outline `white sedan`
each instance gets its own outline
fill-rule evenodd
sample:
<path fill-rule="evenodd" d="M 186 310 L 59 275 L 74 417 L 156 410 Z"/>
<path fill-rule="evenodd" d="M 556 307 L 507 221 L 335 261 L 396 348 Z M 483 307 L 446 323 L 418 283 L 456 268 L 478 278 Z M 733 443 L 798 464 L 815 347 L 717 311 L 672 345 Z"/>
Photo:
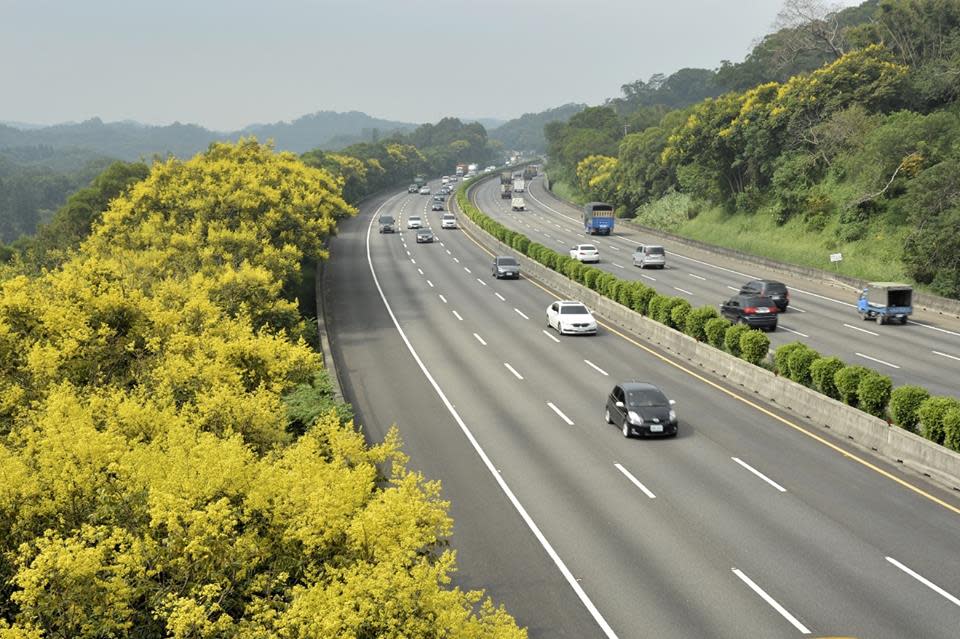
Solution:
<path fill-rule="evenodd" d="M 546 315 L 547 324 L 561 334 L 597 334 L 597 323 L 589 309 L 580 302 L 567 300 L 554 302 L 547 308 Z"/>
<path fill-rule="evenodd" d="M 578 260 L 583 263 L 591 262 L 595 263 L 599 263 L 600 259 L 598 248 L 590 244 L 578 244 L 569 250 L 569 256 L 574 259 Z"/>
<path fill-rule="evenodd" d="M 407 229 L 419 229 L 423 227 L 422 221 L 419 215 L 410 215 L 407 220 Z"/>
<path fill-rule="evenodd" d="M 454 215 L 450 213 L 444 213 L 441 219 L 441 229 L 457 229 L 456 219 Z"/>

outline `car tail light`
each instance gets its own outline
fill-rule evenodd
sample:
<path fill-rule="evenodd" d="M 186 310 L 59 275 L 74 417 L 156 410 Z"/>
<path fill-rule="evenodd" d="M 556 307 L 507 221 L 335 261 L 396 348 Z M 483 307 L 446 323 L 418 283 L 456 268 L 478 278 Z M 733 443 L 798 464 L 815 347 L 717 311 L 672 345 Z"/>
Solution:
<path fill-rule="evenodd" d="M 745 314 L 755 314 L 757 311 L 757 307 L 745 307 L 743 310 Z"/>

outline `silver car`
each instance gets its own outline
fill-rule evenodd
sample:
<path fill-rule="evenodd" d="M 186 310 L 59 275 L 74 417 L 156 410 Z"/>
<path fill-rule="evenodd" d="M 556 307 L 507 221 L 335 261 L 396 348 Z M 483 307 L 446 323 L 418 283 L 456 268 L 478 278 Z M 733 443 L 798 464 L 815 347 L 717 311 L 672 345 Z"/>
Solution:
<path fill-rule="evenodd" d="M 633 254 L 633 265 L 641 268 L 652 267 L 661 269 L 665 267 L 665 251 L 663 246 L 657 245 L 644 245 L 642 244 L 638 246 Z"/>

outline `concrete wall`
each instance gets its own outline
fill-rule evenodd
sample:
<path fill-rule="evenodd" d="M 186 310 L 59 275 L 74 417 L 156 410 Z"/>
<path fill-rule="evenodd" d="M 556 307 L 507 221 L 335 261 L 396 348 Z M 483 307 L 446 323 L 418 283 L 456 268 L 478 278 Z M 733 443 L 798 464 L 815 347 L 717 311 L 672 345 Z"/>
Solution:
<path fill-rule="evenodd" d="M 458 219 L 461 229 L 493 253 L 514 256 L 520 261 L 522 275 L 541 283 L 561 296 L 582 301 L 607 322 L 646 341 L 657 345 L 695 368 L 710 372 L 732 384 L 749 390 L 760 398 L 792 411 L 815 425 L 895 462 L 926 475 L 952 488 L 960 490 L 960 454 L 945 448 L 790 380 L 747 362 L 643 316 L 528 258 L 485 232 L 456 207 L 459 213 Z"/>

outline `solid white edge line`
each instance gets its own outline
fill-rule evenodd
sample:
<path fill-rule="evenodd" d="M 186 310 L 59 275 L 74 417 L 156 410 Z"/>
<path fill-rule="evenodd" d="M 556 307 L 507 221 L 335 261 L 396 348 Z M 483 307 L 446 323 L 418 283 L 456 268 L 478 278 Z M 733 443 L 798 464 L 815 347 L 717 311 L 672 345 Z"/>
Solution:
<path fill-rule="evenodd" d="M 775 482 L 765 475 L 737 457 L 731 457 L 731 459 L 744 468 L 776 489 L 780 492 L 787 492 L 785 488 Z"/>
<path fill-rule="evenodd" d="M 879 334 L 868 330 L 845 323 L 844 322 L 843 326 L 857 331 L 869 334 L 875 336 L 879 336 Z"/>
<path fill-rule="evenodd" d="M 609 376 L 607 372 L 590 361 L 585 359 L 584 362 L 589 366 L 593 368 L 600 373 L 605 376 Z"/>
<path fill-rule="evenodd" d="M 574 422 L 567 417 L 560 409 L 551 402 L 547 402 L 548 407 L 550 407 L 563 421 L 567 423 L 567 425 L 573 426 Z"/>
<path fill-rule="evenodd" d="M 529 320 L 529 317 L 517 308 L 514 308 L 515 312 L 516 312 L 522 317 L 525 319 Z"/>
<path fill-rule="evenodd" d="M 476 333 L 473 333 L 473 335 L 482 345 L 487 346 L 487 342 L 484 341 L 483 338 Z"/>
<path fill-rule="evenodd" d="M 758 595 L 778 612 L 798 630 L 803 634 L 810 634 L 811 632 L 790 613 L 782 606 L 762 589 L 745 574 L 737 568 L 732 568 L 733 573 L 739 578 Z"/>
<path fill-rule="evenodd" d="M 859 352 L 855 352 L 856 355 L 871 361 L 885 365 L 891 367 L 895 369 L 900 369 L 901 367 L 883 360 L 878 359 L 864 354 Z"/>
<path fill-rule="evenodd" d="M 560 343 L 561 340 L 547 331 L 546 329 L 543 329 L 542 332 L 556 343 Z"/>
<path fill-rule="evenodd" d="M 373 266 L 370 250 L 370 234 L 374 220 L 381 209 L 386 205 L 386 200 L 376 211 L 367 230 L 366 244 L 368 265 L 376 287 L 388 313 L 403 341 L 419 367 L 486 467 L 499 486 L 558 568 L 565 579 L 604 633 L 609 639 L 618 639 L 616 634 L 594 604 L 505 481 L 423 362 L 402 329 L 382 289 Z"/>
<path fill-rule="evenodd" d="M 512 367 L 509 363 L 505 362 L 504 361 L 504 365 L 517 379 L 522 380 L 524 379 L 522 375 Z"/>
<path fill-rule="evenodd" d="M 960 357 L 955 356 L 945 353 L 939 351 L 933 350 L 932 353 L 940 356 L 958 361 L 960 361 Z"/>
<path fill-rule="evenodd" d="M 615 467 L 625 476 L 650 499 L 654 499 L 656 498 L 655 494 L 651 491 L 619 463 L 614 463 Z"/>
<path fill-rule="evenodd" d="M 917 573 L 892 557 L 886 556 L 885 559 L 892 564 L 904 572 L 950 601 L 955 605 L 960 606 L 960 599 L 935 584 L 918 573 Z"/>

